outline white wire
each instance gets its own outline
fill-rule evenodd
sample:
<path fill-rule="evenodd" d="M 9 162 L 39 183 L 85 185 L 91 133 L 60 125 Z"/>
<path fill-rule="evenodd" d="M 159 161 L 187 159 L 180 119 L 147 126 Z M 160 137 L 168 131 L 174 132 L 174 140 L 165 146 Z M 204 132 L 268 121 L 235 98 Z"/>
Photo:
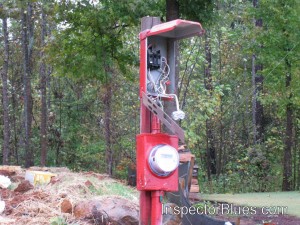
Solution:
<path fill-rule="evenodd" d="M 160 71 L 161 69 L 161 75 L 163 75 L 163 77 L 158 80 L 160 80 L 159 85 L 160 89 L 159 87 L 159 94 L 165 94 L 166 92 L 166 83 L 169 79 L 170 68 L 165 57 L 162 57 L 161 60 L 161 66 Z"/>
<path fill-rule="evenodd" d="M 149 68 L 147 75 L 150 84 L 151 83 L 153 86 L 154 90 L 157 94 L 156 98 L 152 96 L 155 101 L 158 97 L 160 101 L 162 97 L 165 97 L 170 98 L 170 97 L 175 100 L 177 111 L 179 111 L 179 103 L 178 98 L 176 94 L 166 94 L 166 84 L 168 81 L 169 80 L 170 68 L 165 57 L 161 57 L 161 66 L 159 70 L 160 74 L 156 81 L 154 81 L 154 79 Z M 158 83 L 159 81 L 159 85 L 158 87 Z"/>

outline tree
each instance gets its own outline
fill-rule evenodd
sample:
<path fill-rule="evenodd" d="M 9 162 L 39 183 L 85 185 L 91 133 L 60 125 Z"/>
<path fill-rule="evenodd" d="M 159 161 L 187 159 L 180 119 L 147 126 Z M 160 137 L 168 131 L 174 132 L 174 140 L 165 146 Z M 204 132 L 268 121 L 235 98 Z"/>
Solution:
<path fill-rule="evenodd" d="M 180 15 L 179 6 L 179 1 L 177 0 L 166 0 L 166 20 L 169 21 L 173 20 L 178 19 Z"/>
<path fill-rule="evenodd" d="M 46 16 L 44 7 L 41 5 L 41 43 L 40 60 L 41 58 L 40 67 L 40 79 L 41 101 L 41 115 L 40 132 L 41 154 L 41 166 L 45 166 L 46 165 L 47 155 L 47 145 L 48 141 L 47 134 L 47 122 L 48 118 L 47 101 L 47 77 L 46 73 L 47 73 L 44 53 L 46 33 Z"/>
<path fill-rule="evenodd" d="M 265 103 L 275 103 L 282 113 L 280 118 L 286 117 L 283 121 L 283 125 L 285 128 L 283 143 L 284 143 L 282 163 L 283 163 L 283 167 L 282 190 L 288 191 L 293 189 L 293 164 L 292 155 L 293 141 L 295 137 L 294 128 L 294 117 L 295 109 L 299 108 L 299 102 L 296 97 L 299 93 L 298 82 L 297 83 L 298 75 L 297 70 L 299 54 L 299 46 L 297 43 L 300 37 L 299 29 L 295 29 L 299 23 L 299 17 L 297 16 L 299 12 L 299 5 L 294 1 L 285 1 L 277 0 L 272 2 L 272 6 L 266 1 L 261 1 L 261 8 L 258 13 L 266 23 L 266 29 L 262 32 L 260 37 L 267 49 L 263 48 L 262 53 L 264 57 L 263 61 L 268 64 L 269 68 L 265 73 L 268 77 L 269 87 L 268 89 L 269 93 L 265 98 Z M 277 94 L 279 100 L 274 98 Z M 268 7 L 268 13 L 265 11 Z"/>
<path fill-rule="evenodd" d="M 259 95 L 262 94 L 263 84 L 263 76 L 261 75 L 256 74 L 263 69 L 263 68 L 262 64 L 260 64 L 256 63 L 257 53 L 253 53 L 252 58 L 252 80 L 253 92 L 252 103 L 252 107 L 253 135 L 253 144 L 256 145 L 256 144 L 261 142 L 263 138 L 264 127 L 263 120 L 263 106 L 260 100 L 259 99 Z M 259 18 L 259 19 L 255 18 L 255 27 L 259 29 L 261 29 L 263 25 L 263 20 Z M 253 0 L 253 7 L 255 8 L 259 7 L 259 1 L 257 0 Z"/>
<path fill-rule="evenodd" d="M 125 76 L 129 76 L 125 66 L 134 64 L 135 61 L 130 52 L 123 48 L 123 44 L 121 40 L 122 34 L 127 27 L 133 25 L 136 21 L 133 19 L 139 11 L 134 9 L 140 5 L 133 5 L 129 3 L 110 3 L 110 1 L 105 1 L 95 4 L 88 1 L 77 2 L 76 4 L 71 1 L 66 1 L 60 4 L 59 15 L 60 17 L 58 22 L 65 22 L 68 27 L 58 31 L 55 41 L 53 50 L 54 62 L 58 69 L 60 69 L 60 73 L 79 79 L 99 80 L 102 84 L 101 98 L 104 105 L 103 125 L 103 132 L 105 136 L 106 147 L 105 154 L 107 170 L 106 171 L 111 177 L 113 173 L 113 156 L 114 154 L 112 146 L 112 128 L 111 110 L 113 94 L 112 84 L 116 78 L 117 71 L 121 71 Z M 118 17 L 114 16 L 118 13 Z"/>
<path fill-rule="evenodd" d="M 211 174 L 216 174 L 217 171 L 216 166 L 216 151 L 214 145 L 214 140 L 212 128 L 212 122 L 209 118 L 206 121 L 206 145 L 207 169 L 208 179 L 211 180 Z M 209 33 L 205 33 L 205 58 L 206 60 L 204 68 L 204 84 L 205 88 L 211 97 L 212 97 L 213 87 L 211 70 L 212 68 L 212 59 L 210 39 Z"/>
<path fill-rule="evenodd" d="M 31 62 L 32 58 L 33 38 L 33 24 L 32 17 L 33 19 L 32 10 L 32 3 L 29 2 L 26 6 L 23 6 L 22 11 L 22 18 L 21 22 L 22 26 L 22 37 L 23 59 L 23 71 L 24 93 L 24 116 L 25 138 L 24 136 L 25 142 L 25 167 L 33 166 L 34 162 L 33 155 L 33 150 L 31 145 L 32 125 L 32 114 L 33 104 L 31 90 L 32 63 Z"/>
<path fill-rule="evenodd" d="M 8 88 L 8 77 L 9 55 L 9 42 L 8 37 L 7 20 L 7 16 L 5 12 L 3 16 L 2 14 L 2 30 L 4 38 L 4 60 L 3 67 L 1 71 L 2 85 L 2 93 L 3 115 L 3 122 L 4 126 L 3 133 L 3 153 L 3 159 L 2 161 L 4 165 L 5 165 L 9 164 L 9 160 L 10 148 L 9 144 L 10 142 L 10 128 L 9 109 Z M 2 9 L 3 5 L 1 3 L 0 5 L 0 9 Z"/>

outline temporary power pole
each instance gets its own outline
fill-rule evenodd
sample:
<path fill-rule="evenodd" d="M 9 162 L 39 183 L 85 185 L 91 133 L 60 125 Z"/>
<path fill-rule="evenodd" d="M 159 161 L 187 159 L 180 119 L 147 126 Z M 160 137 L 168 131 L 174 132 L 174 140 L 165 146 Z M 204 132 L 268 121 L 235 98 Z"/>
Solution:
<path fill-rule="evenodd" d="M 179 163 L 178 146 L 178 141 L 184 142 L 184 132 L 175 121 L 185 118 L 184 112 L 180 110 L 177 95 L 167 92 L 169 84 L 172 87 L 175 80 L 175 62 L 175 41 L 183 38 L 200 35 L 204 32 L 200 23 L 183 20 L 179 19 L 164 23 L 160 23 L 159 17 L 144 17 L 142 20 L 142 27 L 140 35 L 140 90 L 139 94 L 140 98 L 140 133 L 137 137 L 137 188 L 140 192 L 140 225 L 158 225 L 162 224 L 162 198 L 165 191 L 178 191 L 178 167 Z M 166 101 L 175 101 L 176 109 L 168 116 L 164 110 L 164 105 Z M 161 124 L 165 125 L 174 135 L 161 132 Z M 174 43 L 174 45 L 167 44 Z"/>

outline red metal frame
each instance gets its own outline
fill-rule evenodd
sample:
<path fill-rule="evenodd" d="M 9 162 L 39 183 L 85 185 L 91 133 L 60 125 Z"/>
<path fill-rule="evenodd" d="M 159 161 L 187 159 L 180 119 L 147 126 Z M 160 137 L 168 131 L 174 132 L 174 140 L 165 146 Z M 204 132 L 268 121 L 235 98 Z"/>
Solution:
<path fill-rule="evenodd" d="M 140 225 L 158 225 L 162 224 L 162 205 L 161 200 L 164 194 L 164 191 L 178 191 L 178 171 L 177 169 L 167 177 L 159 177 L 152 172 L 148 164 L 149 153 L 153 147 L 159 144 L 169 144 L 178 150 L 178 137 L 174 135 L 170 135 L 161 133 L 161 123 L 157 116 L 153 113 L 151 113 L 143 103 L 143 93 L 147 93 L 147 53 L 148 37 L 153 36 L 158 36 L 175 40 L 197 35 L 203 34 L 204 32 L 200 23 L 183 20 L 176 20 L 154 26 L 150 29 L 144 31 L 140 33 L 140 89 L 139 93 L 141 101 L 140 106 L 140 135 L 137 135 L 137 189 L 140 190 Z"/>
<path fill-rule="evenodd" d="M 170 135 L 161 133 L 146 133 L 137 135 L 137 157 L 139 160 L 137 164 L 137 189 L 141 191 L 154 191 L 158 190 L 163 191 L 178 191 L 178 171 L 177 169 L 168 176 L 166 177 L 161 177 L 153 173 L 148 163 L 149 154 L 154 147 L 160 144 L 166 144 L 178 149 L 178 137 L 174 135 Z"/>

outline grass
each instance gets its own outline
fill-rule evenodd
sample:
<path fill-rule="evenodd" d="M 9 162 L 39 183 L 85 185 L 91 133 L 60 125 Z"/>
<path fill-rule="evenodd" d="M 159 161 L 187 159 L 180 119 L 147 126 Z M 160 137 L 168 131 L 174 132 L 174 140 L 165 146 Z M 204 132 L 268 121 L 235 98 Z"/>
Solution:
<path fill-rule="evenodd" d="M 78 202 L 84 199 L 91 199 L 97 196 L 119 196 L 130 200 L 138 203 L 138 191 L 131 187 L 126 185 L 121 182 L 111 178 L 107 177 L 99 178 L 93 174 L 75 173 L 59 173 L 58 176 L 59 181 L 51 185 L 45 186 L 46 191 L 53 192 L 58 195 L 62 194 L 67 193 L 69 198 L 74 202 Z M 88 181 L 91 182 L 91 185 L 84 184 Z"/>
<path fill-rule="evenodd" d="M 295 216 L 300 217 L 300 192 L 293 191 L 295 192 L 274 192 L 254 193 L 232 194 L 201 194 L 201 198 L 204 200 L 222 202 L 230 203 L 238 205 L 250 206 L 261 207 L 259 208 L 266 207 L 276 206 L 283 207 L 287 207 L 287 214 Z"/>
<path fill-rule="evenodd" d="M 92 191 L 96 193 L 94 194 L 101 195 L 115 195 L 123 197 L 131 200 L 138 201 L 138 192 L 134 189 L 119 182 L 114 181 L 110 180 L 106 180 L 108 181 L 103 181 L 100 185 L 99 183 L 97 188 L 96 189 L 93 185 L 90 189 Z"/>

